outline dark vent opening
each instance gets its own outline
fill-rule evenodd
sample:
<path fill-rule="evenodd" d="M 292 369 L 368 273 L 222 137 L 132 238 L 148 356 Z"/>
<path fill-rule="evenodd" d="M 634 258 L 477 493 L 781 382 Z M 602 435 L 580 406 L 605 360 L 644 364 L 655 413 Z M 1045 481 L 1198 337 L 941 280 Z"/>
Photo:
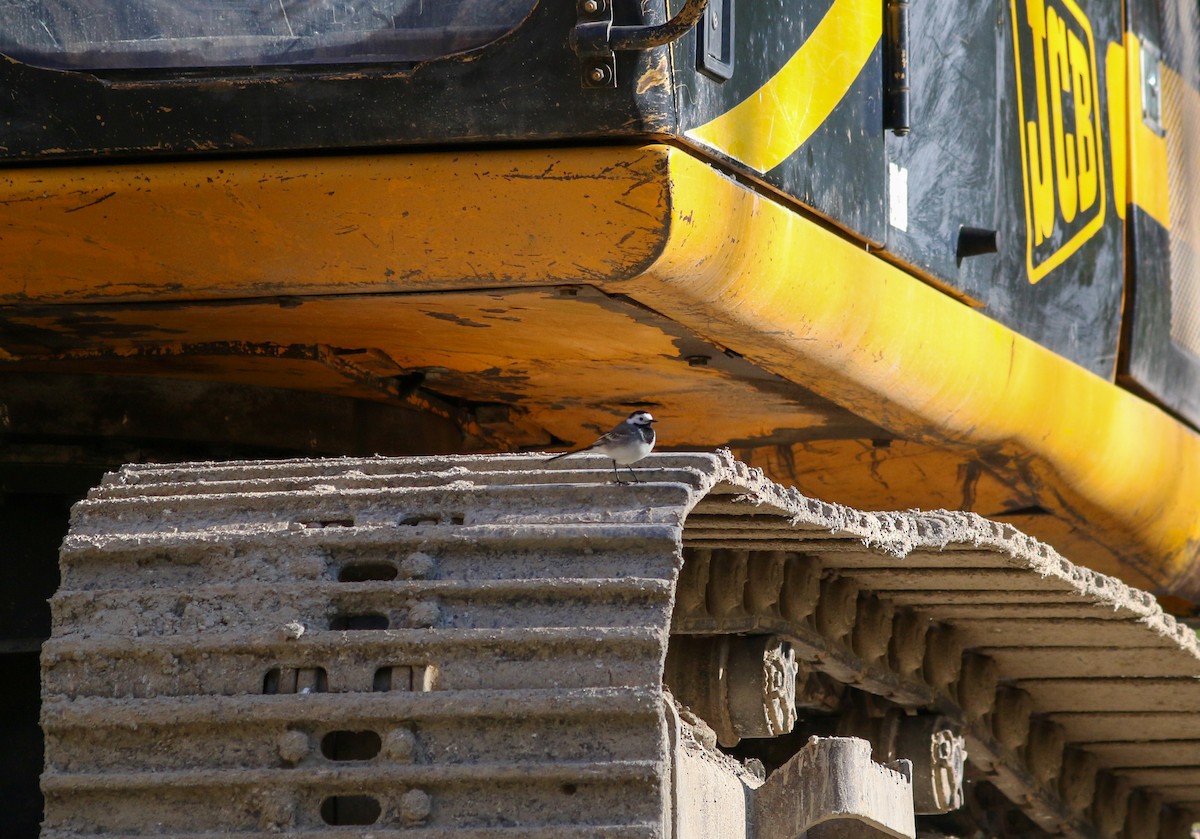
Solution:
<path fill-rule="evenodd" d="M 318 529 L 334 527 L 354 527 L 354 519 L 349 517 L 342 518 L 342 517 L 337 518 L 304 520 L 298 522 L 303 528 L 310 529 Z"/>
<path fill-rule="evenodd" d="M 375 613 L 366 613 L 362 614 L 342 614 L 334 616 L 330 623 L 330 629 L 335 631 L 356 630 L 385 630 L 389 628 L 390 622 L 386 615 Z"/>
<path fill-rule="evenodd" d="M 343 567 L 339 573 L 337 581 L 351 583 L 377 581 L 390 581 L 396 579 L 398 575 L 398 569 L 393 564 L 379 562 L 377 563 L 357 563 Z"/>
<path fill-rule="evenodd" d="M 362 795 L 328 796 L 322 801 L 320 811 L 322 820 L 328 825 L 370 825 L 375 823 L 381 815 L 381 806 L 374 797 Z"/>
<path fill-rule="evenodd" d="M 438 525 L 444 524 L 461 525 L 465 524 L 465 513 L 442 514 L 436 513 L 421 513 L 406 516 L 400 519 L 399 524 L 403 526 Z"/>
<path fill-rule="evenodd" d="M 325 669 L 320 667 L 303 668 L 285 667 L 278 667 L 267 670 L 263 682 L 263 694 L 280 694 L 319 693 L 328 691 L 328 678 Z"/>
<path fill-rule="evenodd" d="M 352 761 L 371 760 L 380 753 L 382 744 L 379 734 L 371 730 L 361 731 L 339 730 L 327 733 L 321 740 L 321 752 L 326 758 L 336 761 Z"/>

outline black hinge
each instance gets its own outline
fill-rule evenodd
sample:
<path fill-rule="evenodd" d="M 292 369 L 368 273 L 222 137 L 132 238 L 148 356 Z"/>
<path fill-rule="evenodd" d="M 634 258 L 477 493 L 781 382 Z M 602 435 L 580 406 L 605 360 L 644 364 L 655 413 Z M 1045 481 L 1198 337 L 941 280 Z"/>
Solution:
<path fill-rule="evenodd" d="M 909 105 L 910 101 L 909 57 L 909 0 L 886 0 L 885 12 L 884 99 L 884 127 L 900 137 L 910 131 Z"/>
<path fill-rule="evenodd" d="M 578 21 L 571 37 L 572 45 L 580 60 L 581 72 L 581 83 L 584 88 L 612 88 L 617 86 L 615 51 L 646 50 L 671 43 L 690 31 L 703 16 L 710 0 L 687 0 L 679 13 L 665 23 L 657 26 L 614 26 L 613 11 L 613 0 L 577 0 Z"/>

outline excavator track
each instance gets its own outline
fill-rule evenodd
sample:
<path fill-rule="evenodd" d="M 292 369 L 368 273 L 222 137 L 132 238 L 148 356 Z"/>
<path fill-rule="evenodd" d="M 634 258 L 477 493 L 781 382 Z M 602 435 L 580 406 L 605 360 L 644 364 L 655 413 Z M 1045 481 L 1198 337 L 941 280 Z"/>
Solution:
<path fill-rule="evenodd" d="M 721 762 L 712 733 L 757 776 L 775 768 L 769 750 L 800 751 L 810 723 L 878 731 L 881 722 L 936 717 L 965 747 L 967 784 L 994 789 L 1019 816 L 1049 835 L 1149 839 L 1186 837 L 1200 807 L 1200 657 L 1195 633 L 1163 613 L 1150 595 L 1078 566 L 1011 528 L 965 513 L 868 513 L 809 499 L 722 454 L 657 454 L 637 466 L 640 484 L 614 485 L 607 461 L 584 456 L 548 465 L 538 456 L 375 458 L 125 467 L 77 504 L 61 554 L 62 586 L 52 601 L 53 635 L 43 648 L 44 836 L 346 836 L 348 825 L 380 838 L 420 830 L 446 836 L 660 837 L 686 834 L 672 764 L 682 735 Z M 796 731 L 789 733 L 768 709 L 767 734 L 746 734 L 714 697 L 727 688 L 705 663 L 755 639 L 775 639 L 795 677 Z M 737 750 L 765 744 L 761 761 Z"/>

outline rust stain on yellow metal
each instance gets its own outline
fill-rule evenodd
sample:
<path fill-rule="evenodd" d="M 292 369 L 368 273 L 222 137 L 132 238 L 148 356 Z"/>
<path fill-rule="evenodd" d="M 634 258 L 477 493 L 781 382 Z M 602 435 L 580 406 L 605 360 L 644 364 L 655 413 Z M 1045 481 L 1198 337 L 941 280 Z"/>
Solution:
<path fill-rule="evenodd" d="M 421 371 L 427 391 L 467 402 L 507 402 L 537 415 L 524 437 L 508 440 L 512 447 L 546 447 L 555 438 L 575 444 L 589 443 L 639 405 L 648 405 L 659 417 L 663 438 L 678 445 L 714 448 L 734 439 L 763 436 L 786 424 L 793 428 L 820 427 L 826 417 L 777 391 L 765 390 L 712 366 L 690 366 L 663 322 L 629 304 L 611 304 L 593 291 L 591 299 L 539 290 L 311 298 L 299 305 L 259 302 L 171 307 L 114 306 L 104 309 L 102 323 L 88 322 L 75 334 L 64 334 L 76 346 L 52 358 L 27 358 L 26 369 L 140 373 L 225 381 L 269 387 L 314 389 L 345 396 L 382 399 L 386 396 L 362 382 L 336 375 L 328 364 L 297 361 L 287 348 L 327 347 L 333 359 L 378 377 Z M 65 329 L 53 315 L 16 317 L 13 321 L 28 329 Z"/>
<path fill-rule="evenodd" d="M 1001 455 L 899 439 L 883 445 L 868 440 L 822 440 L 783 446 L 760 446 L 736 450 L 737 457 L 769 474 L 773 479 L 794 486 L 812 497 L 832 499 L 862 509 L 885 511 L 910 508 L 968 510 L 1012 524 L 1025 532 L 1054 546 L 1067 557 L 1085 558 L 1088 568 L 1119 577 L 1147 589 L 1155 582 L 1122 561 L 1086 529 L 1037 510 L 1040 503 L 1035 487 L 1025 482 L 1013 463 Z"/>
<path fill-rule="evenodd" d="M 978 460 L 965 450 L 956 451 L 906 440 L 875 442 L 868 440 L 820 440 L 783 446 L 756 447 L 734 450 L 740 459 L 774 476 L 781 476 L 807 494 L 822 498 L 837 498 L 839 502 L 869 510 L 887 511 L 912 507 L 924 509 L 969 509 L 990 515 L 1011 509 L 1026 508 L 1037 502 L 1029 488 L 1019 492 L 994 469 L 981 468 Z"/>
<path fill-rule="evenodd" d="M 655 88 L 668 85 L 669 75 L 666 56 L 662 55 L 658 63 L 648 68 L 638 79 L 635 90 L 638 95 L 643 95 Z"/>
<path fill-rule="evenodd" d="M 657 254 L 666 225 L 666 160 L 660 153 L 607 155 L 601 166 L 592 150 L 556 150 L 515 153 L 430 154 L 83 167 L 13 170 L 0 174 L 0 302 L 36 301 L 173 300 L 582 282 L 633 275 Z"/>

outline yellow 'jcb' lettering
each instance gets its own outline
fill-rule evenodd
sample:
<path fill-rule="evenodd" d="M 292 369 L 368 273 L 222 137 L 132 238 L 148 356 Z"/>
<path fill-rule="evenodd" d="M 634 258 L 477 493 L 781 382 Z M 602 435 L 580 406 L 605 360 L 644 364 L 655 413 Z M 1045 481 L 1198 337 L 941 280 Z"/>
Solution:
<path fill-rule="evenodd" d="M 1068 57 L 1066 21 L 1059 17 L 1052 8 L 1048 8 L 1046 16 L 1047 46 L 1049 57 L 1051 94 L 1050 99 L 1052 112 L 1057 181 L 1060 207 L 1064 220 L 1069 223 L 1073 221 L 1078 208 L 1075 157 L 1075 151 L 1070 141 L 1074 139 L 1073 135 L 1064 131 L 1062 107 L 1064 93 L 1070 89 L 1070 71 Z"/>
<path fill-rule="evenodd" d="M 1017 126 L 1022 155 L 1022 170 L 1026 216 L 1026 270 L 1030 283 L 1039 282 L 1103 229 L 1105 218 L 1105 162 L 1099 116 L 1100 108 L 1094 37 L 1090 22 L 1076 0 L 1011 0 L 1017 93 Z"/>
<path fill-rule="evenodd" d="M 1032 185 L 1032 198 L 1035 241 L 1038 245 L 1052 234 L 1054 223 L 1054 187 L 1052 183 L 1049 123 L 1045 116 L 1047 110 L 1045 9 L 1042 0 L 1027 0 L 1027 19 L 1032 33 L 1037 111 L 1037 118 L 1027 122 L 1029 157 Z"/>
<path fill-rule="evenodd" d="M 1073 82 L 1076 136 L 1078 148 L 1078 175 L 1080 212 L 1091 208 L 1096 201 L 1098 188 L 1098 171 L 1095 134 L 1092 111 L 1092 83 L 1089 72 L 1090 63 L 1085 46 L 1072 31 L 1069 46 Z"/>
<path fill-rule="evenodd" d="M 1033 234 L 1038 245 L 1052 235 L 1057 211 L 1065 223 L 1070 224 L 1078 214 L 1092 208 L 1098 193 L 1098 171 L 1095 133 L 1093 127 L 1092 77 L 1089 55 L 1083 43 L 1062 17 L 1042 0 L 1026 0 L 1026 12 L 1032 40 L 1036 105 L 1036 111 L 1025 125 L 1032 196 Z M 1073 124 L 1070 132 L 1065 118 L 1069 113 Z"/>

